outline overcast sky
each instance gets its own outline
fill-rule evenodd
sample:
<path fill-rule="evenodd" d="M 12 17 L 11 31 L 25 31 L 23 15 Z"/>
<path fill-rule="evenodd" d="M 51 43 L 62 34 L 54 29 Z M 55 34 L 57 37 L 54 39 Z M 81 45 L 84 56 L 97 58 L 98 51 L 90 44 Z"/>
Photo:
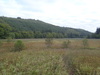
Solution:
<path fill-rule="evenodd" d="M 79 28 L 87 30 L 93 32 L 95 32 L 97 27 L 100 27 L 100 0 L 0 0 L 0 16 L 15 17 L 20 17 L 28 19 L 29 18 L 34 19 L 38 19 L 43 21 L 49 23 L 60 26 L 65 27 Z"/>

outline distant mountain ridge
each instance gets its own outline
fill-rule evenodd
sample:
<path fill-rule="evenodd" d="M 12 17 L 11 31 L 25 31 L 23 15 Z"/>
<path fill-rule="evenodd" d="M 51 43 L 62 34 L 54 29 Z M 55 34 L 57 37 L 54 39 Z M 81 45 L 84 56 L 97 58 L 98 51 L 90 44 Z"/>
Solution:
<path fill-rule="evenodd" d="M 1 16 L 0 19 L 0 23 L 5 23 L 9 24 L 12 28 L 12 31 L 10 31 L 14 34 L 15 38 L 45 38 L 47 34 L 51 34 L 53 36 L 51 37 L 58 38 L 77 38 L 88 37 L 86 36 L 91 35 L 91 32 L 81 29 L 77 29 L 65 27 L 62 27 L 56 26 L 52 24 L 46 23 L 42 21 L 33 19 L 23 19 L 19 17 L 16 18 L 4 17 Z"/>

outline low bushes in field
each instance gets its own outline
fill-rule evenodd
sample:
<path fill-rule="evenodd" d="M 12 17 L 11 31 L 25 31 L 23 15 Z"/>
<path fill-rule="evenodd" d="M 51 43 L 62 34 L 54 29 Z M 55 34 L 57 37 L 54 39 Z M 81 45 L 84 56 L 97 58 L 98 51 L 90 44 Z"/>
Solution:
<path fill-rule="evenodd" d="M 63 41 L 62 46 L 62 48 L 69 48 L 70 44 L 71 44 L 70 40 L 66 41 Z"/>
<path fill-rule="evenodd" d="M 82 41 L 83 45 L 84 50 L 85 49 L 89 48 L 89 44 L 87 39 L 83 39 Z"/>
<path fill-rule="evenodd" d="M 48 33 L 46 36 L 45 43 L 48 49 L 49 48 L 52 46 L 53 42 L 53 35 L 52 37 L 51 33 Z"/>
<path fill-rule="evenodd" d="M 53 38 L 47 38 L 45 39 L 45 43 L 48 49 L 49 48 L 52 46 L 53 42 Z"/>
<path fill-rule="evenodd" d="M 20 40 L 19 40 L 15 42 L 14 47 L 14 51 L 20 51 L 24 49 L 25 47 L 24 43 Z"/>

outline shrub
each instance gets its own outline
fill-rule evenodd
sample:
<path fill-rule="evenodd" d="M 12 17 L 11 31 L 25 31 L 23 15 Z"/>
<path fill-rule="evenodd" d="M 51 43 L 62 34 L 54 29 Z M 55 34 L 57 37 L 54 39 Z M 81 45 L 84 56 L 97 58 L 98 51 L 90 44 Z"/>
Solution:
<path fill-rule="evenodd" d="M 84 49 L 89 48 L 88 40 L 87 39 L 83 39 L 82 43 L 83 41 L 83 45 Z"/>
<path fill-rule="evenodd" d="M 48 48 L 50 48 L 52 46 L 53 42 L 53 37 L 51 33 L 48 33 L 46 36 L 45 43 Z"/>
<path fill-rule="evenodd" d="M 49 48 L 52 46 L 53 42 L 53 38 L 46 38 L 45 41 L 46 46 Z"/>
<path fill-rule="evenodd" d="M 65 40 L 62 44 L 62 48 L 68 48 L 69 47 L 71 42 L 69 40 L 66 42 Z"/>
<path fill-rule="evenodd" d="M 15 41 L 14 47 L 14 51 L 19 51 L 23 50 L 25 46 L 24 47 L 24 43 L 20 40 L 19 39 L 16 43 Z"/>

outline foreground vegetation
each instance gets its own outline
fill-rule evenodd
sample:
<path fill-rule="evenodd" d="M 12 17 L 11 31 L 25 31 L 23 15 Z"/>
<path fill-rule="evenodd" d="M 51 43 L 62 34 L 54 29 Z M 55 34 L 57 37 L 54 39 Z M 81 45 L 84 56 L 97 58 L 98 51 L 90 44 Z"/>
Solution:
<path fill-rule="evenodd" d="M 24 50 L 16 52 L 12 51 L 14 50 L 15 43 L 16 45 L 17 40 L 14 40 L 7 42 L 7 40 L 0 40 L 0 75 L 100 75 L 100 40 L 92 39 L 87 40 L 87 39 L 68 39 L 54 39 L 50 45 L 50 46 L 48 49 L 44 39 L 24 39 L 22 40 L 25 46 Z M 87 44 L 88 46 L 84 45 Z"/>

